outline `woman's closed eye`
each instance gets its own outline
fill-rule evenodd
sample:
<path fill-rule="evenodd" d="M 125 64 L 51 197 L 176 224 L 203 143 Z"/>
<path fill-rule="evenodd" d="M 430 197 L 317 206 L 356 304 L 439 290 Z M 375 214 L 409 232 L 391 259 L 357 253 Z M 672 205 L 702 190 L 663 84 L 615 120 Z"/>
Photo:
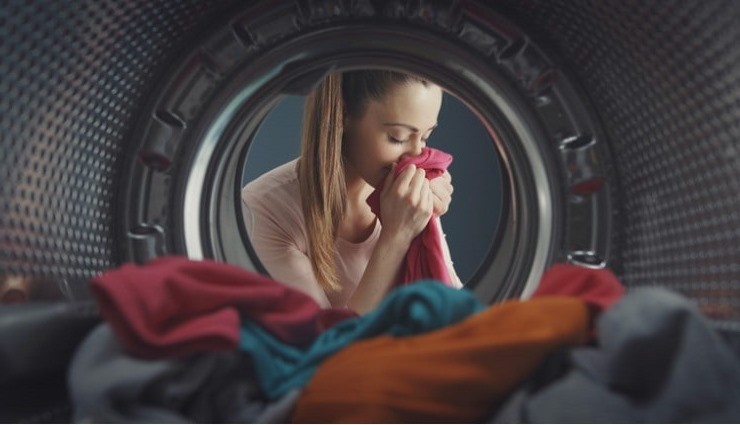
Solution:
<path fill-rule="evenodd" d="M 408 139 L 404 140 L 397 138 L 391 135 L 388 135 L 388 137 L 389 141 L 396 144 L 400 144 L 408 142 Z M 428 137 L 420 140 L 423 141 L 421 142 L 427 143 L 429 139 Z"/>
<path fill-rule="evenodd" d="M 405 142 L 405 141 L 395 137 L 391 135 L 388 135 L 388 138 L 390 142 L 397 144 L 401 144 Z"/>

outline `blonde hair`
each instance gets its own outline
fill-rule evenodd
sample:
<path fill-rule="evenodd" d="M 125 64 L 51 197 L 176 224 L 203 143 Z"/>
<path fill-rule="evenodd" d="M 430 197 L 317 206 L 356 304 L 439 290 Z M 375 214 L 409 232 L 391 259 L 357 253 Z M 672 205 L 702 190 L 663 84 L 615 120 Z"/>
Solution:
<path fill-rule="evenodd" d="M 427 81 L 414 76 L 394 71 L 374 70 L 364 70 L 330 74 L 307 96 L 304 107 L 301 154 L 297 169 L 308 242 L 308 253 L 315 276 L 324 291 L 340 289 L 334 255 L 339 226 L 344 215 L 346 204 L 346 185 L 343 153 L 344 116 L 359 117 L 364 114 L 368 101 L 384 97 L 391 85 L 417 81 L 427 85 Z"/>
<path fill-rule="evenodd" d="M 341 89 L 341 74 L 331 74 L 306 99 L 304 111 L 301 156 L 298 162 L 298 176 L 308 239 L 308 254 L 317 280 L 323 289 L 338 290 L 339 286 L 334 257 L 334 243 L 336 239 L 339 225 L 345 209 L 346 187 L 342 154 L 343 116 L 343 105 Z"/>

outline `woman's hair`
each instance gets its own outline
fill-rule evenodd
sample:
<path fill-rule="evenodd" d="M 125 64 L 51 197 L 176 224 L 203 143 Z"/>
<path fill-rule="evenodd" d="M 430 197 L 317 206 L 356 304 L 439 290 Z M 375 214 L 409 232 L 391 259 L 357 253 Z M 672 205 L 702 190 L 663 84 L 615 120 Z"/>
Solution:
<path fill-rule="evenodd" d="M 306 99 L 303 118 L 302 145 L 301 157 L 298 162 L 298 176 L 308 240 L 308 254 L 317 280 L 324 290 L 340 290 L 335 263 L 335 246 L 339 225 L 345 212 L 346 192 L 343 152 L 344 116 L 358 118 L 362 116 L 371 100 L 380 100 L 395 85 L 417 82 L 428 85 L 427 81 L 415 76 L 394 71 L 378 70 L 364 70 L 329 74 Z"/>

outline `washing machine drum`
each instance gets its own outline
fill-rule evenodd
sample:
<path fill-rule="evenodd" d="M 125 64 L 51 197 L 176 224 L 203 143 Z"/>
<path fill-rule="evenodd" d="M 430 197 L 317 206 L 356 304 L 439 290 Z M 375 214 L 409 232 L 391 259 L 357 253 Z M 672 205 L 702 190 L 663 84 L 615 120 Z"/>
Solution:
<path fill-rule="evenodd" d="M 508 0 L 495 2 L 423 1 L 198 1 L 83 0 L 76 2 L 5 2 L 0 13 L 0 267 L 3 276 L 30 276 L 63 285 L 62 298 L 84 303 L 88 278 L 127 261 L 143 261 L 166 253 L 217 259 L 260 270 L 245 232 L 238 203 L 239 179 L 252 136 L 276 99 L 285 94 L 306 94 L 326 73 L 368 67 L 408 70 L 437 81 L 471 107 L 495 137 L 495 148 L 502 159 L 506 200 L 499 229 L 486 259 L 467 285 L 489 302 L 528 293 L 548 264 L 564 261 L 613 269 L 627 287 L 662 286 L 692 297 L 732 345 L 740 352 L 740 71 L 740 2 L 713 0 L 662 2 Z M 33 307 L 13 306 L 13 315 L 19 319 Z"/>

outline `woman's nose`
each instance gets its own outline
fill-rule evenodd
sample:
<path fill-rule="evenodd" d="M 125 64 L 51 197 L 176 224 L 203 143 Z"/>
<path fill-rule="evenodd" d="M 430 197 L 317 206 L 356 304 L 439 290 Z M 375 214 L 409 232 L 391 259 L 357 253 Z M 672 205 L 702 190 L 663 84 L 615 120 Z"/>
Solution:
<path fill-rule="evenodd" d="M 417 156 L 421 155 L 422 151 L 423 147 L 424 148 L 426 144 L 425 140 L 424 142 L 421 137 L 417 137 L 412 140 L 410 146 L 408 154 L 413 156 Z"/>

